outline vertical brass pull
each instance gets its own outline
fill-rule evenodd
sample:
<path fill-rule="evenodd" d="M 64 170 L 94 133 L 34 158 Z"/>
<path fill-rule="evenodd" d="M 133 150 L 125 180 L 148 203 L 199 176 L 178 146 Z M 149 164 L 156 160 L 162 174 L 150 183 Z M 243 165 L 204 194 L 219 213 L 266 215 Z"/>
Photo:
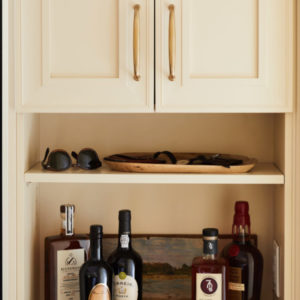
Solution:
<path fill-rule="evenodd" d="M 175 26 L 175 7 L 172 3 L 168 8 L 169 8 L 169 14 L 170 12 L 169 19 L 169 70 L 169 79 L 170 81 L 174 81 L 175 79 L 175 69 L 176 49 L 176 45 Z"/>
<path fill-rule="evenodd" d="M 134 6 L 134 13 L 133 32 L 133 56 L 134 74 L 134 80 L 139 81 L 140 79 L 139 69 L 140 53 L 140 4 L 139 6 L 138 4 Z"/>

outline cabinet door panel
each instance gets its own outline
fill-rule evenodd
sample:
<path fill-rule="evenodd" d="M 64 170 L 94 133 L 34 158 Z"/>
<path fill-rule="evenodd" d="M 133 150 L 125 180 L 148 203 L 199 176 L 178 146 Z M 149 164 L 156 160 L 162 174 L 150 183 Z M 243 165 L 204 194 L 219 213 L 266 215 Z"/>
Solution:
<path fill-rule="evenodd" d="M 39 111 L 43 112 L 60 111 L 101 112 L 128 112 L 149 111 L 153 110 L 153 56 L 154 34 L 153 30 L 154 6 L 153 1 L 148 0 L 27 0 L 18 2 L 18 19 L 20 23 L 18 55 L 17 65 L 20 70 L 18 80 L 19 91 L 17 97 L 19 111 Z M 134 76 L 133 54 L 134 48 L 133 41 L 135 15 L 139 27 L 138 37 L 139 41 L 139 59 L 140 81 L 135 81 Z M 134 14 L 134 6 L 138 4 L 140 9 Z"/>
<path fill-rule="evenodd" d="M 50 11 L 50 21 L 47 25 L 45 32 L 46 38 L 50 41 L 49 50 L 45 58 L 50 64 L 50 77 L 81 77 L 118 78 L 118 26 L 118 0 L 76 0 L 48 0 Z"/>
<path fill-rule="evenodd" d="M 293 86 L 293 0 L 281 1 L 277 0 L 161 0 L 157 6 L 156 20 L 157 24 L 157 44 L 156 48 L 157 58 L 156 82 L 157 86 L 157 110 L 175 112 L 181 111 L 194 112 L 279 112 L 292 111 Z M 175 77 L 174 81 L 169 80 L 170 58 L 169 54 L 170 16 L 170 5 L 174 5 L 175 13 L 175 29 L 174 33 L 176 38 Z"/>

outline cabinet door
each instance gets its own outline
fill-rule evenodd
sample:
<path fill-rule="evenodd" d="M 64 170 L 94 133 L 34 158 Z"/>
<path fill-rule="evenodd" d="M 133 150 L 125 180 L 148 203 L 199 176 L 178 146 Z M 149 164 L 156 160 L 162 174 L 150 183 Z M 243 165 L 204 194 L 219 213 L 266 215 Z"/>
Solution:
<path fill-rule="evenodd" d="M 153 0 L 17 0 L 17 52 L 16 60 L 18 71 L 17 81 L 18 85 L 17 104 L 19 111 L 44 112 L 140 112 L 153 110 L 153 87 L 154 17 L 154 5 Z M 140 77 L 136 81 L 134 69 Z"/>
<path fill-rule="evenodd" d="M 156 26 L 157 45 L 156 50 L 157 59 L 156 82 L 156 99 L 158 111 L 175 112 L 282 112 L 292 111 L 293 89 L 293 51 L 294 23 L 293 0 L 160 0 L 157 5 Z"/>

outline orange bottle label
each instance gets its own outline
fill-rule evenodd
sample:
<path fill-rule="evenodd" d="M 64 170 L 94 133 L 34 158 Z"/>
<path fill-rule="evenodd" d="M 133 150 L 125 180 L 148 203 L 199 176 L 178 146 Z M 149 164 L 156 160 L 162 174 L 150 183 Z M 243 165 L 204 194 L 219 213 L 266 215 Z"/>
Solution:
<path fill-rule="evenodd" d="M 109 289 L 105 284 L 101 283 L 95 285 L 91 291 L 89 296 L 88 300 L 111 300 L 111 297 Z"/>

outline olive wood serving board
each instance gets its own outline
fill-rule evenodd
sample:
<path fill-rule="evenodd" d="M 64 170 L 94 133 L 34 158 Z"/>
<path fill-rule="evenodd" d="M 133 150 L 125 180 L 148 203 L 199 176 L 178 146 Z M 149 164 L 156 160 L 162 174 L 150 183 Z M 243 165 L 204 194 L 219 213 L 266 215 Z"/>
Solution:
<path fill-rule="evenodd" d="M 215 155 L 215 153 L 173 153 L 179 163 L 175 164 L 169 163 L 154 163 L 140 162 L 114 161 L 114 155 L 104 158 L 105 162 L 112 170 L 124 172 L 152 173 L 196 173 L 219 174 L 224 174 L 245 173 L 251 170 L 255 166 L 256 160 L 245 156 L 237 155 L 225 154 L 221 154 L 222 158 L 234 159 L 238 159 L 243 160 L 243 163 L 238 165 L 231 165 L 230 167 L 226 167 L 218 165 L 193 165 L 181 164 L 180 161 L 187 161 L 196 157 L 200 155 L 208 156 Z M 123 153 L 117 154 L 132 157 L 139 158 L 139 157 L 152 159 L 154 153 L 138 152 L 140 153 Z"/>

